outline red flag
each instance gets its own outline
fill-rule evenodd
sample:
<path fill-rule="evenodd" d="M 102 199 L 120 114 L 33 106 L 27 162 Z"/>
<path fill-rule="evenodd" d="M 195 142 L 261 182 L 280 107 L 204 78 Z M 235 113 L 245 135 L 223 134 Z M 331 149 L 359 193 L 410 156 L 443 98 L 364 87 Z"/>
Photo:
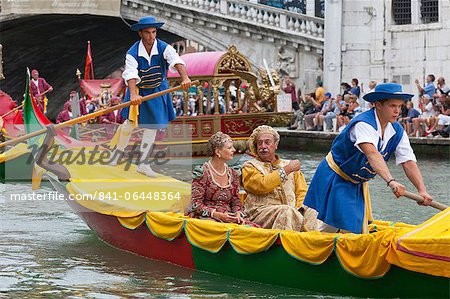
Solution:
<path fill-rule="evenodd" d="M 84 78 L 85 80 L 94 79 L 94 71 L 92 57 L 91 49 L 90 45 L 90 41 L 88 41 L 88 45 L 86 58 L 85 67 Z"/>

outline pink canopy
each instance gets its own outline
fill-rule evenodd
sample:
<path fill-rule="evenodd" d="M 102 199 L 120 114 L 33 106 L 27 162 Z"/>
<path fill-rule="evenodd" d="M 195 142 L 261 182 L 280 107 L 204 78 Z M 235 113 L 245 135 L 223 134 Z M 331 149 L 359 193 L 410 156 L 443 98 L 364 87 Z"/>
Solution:
<path fill-rule="evenodd" d="M 23 129 L 21 130 L 15 126 L 23 123 L 22 110 L 17 110 L 14 112 L 10 113 L 6 116 L 1 119 L 3 123 L 0 127 L 4 126 L 8 134 L 8 135 L 16 137 L 23 133 Z M 0 90 L 0 116 L 4 115 L 18 106 L 16 101 L 12 100 L 10 96 L 4 92 Z"/>
<path fill-rule="evenodd" d="M 18 106 L 17 102 L 13 100 L 12 99 L 8 94 L 0 90 L 0 116 L 4 115 Z M 3 117 L 4 124 L 5 126 L 9 124 L 23 124 L 23 120 L 21 111 L 20 110 L 16 110 L 16 111 L 8 114 L 7 116 Z"/>
<path fill-rule="evenodd" d="M 101 80 L 81 80 L 81 81 L 80 85 L 82 90 L 91 98 L 95 98 L 99 96 L 99 95 L 102 91 L 102 87 L 99 85 L 106 83 L 111 85 L 112 86 L 108 88 L 111 93 L 115 96 L 117 96 L 120 92 L 123 86 L 123 80 L 121 79 L 103 79 Z"/>
<path fill-rule="evenodd" d="M 226 51 L 217 51 L 215 52 L 199 52 L 186 54 L 181 56 L 182 60 L 186 63 L 187 72 L 189 77 L 204 76 L 214 76 L 215 69 L 217 64 L 223 55 L 227 53 Z M 178 78 L 180 74 L 176 73 L 168 72 L 168 78 Z"/>
<path fill-rule="evenodd" d="M 14 108 L 17 107 L 17 103 L 14 101 L 12 99 L 8 94 L 0 90 L 0 116 L 8 112 Z"/>

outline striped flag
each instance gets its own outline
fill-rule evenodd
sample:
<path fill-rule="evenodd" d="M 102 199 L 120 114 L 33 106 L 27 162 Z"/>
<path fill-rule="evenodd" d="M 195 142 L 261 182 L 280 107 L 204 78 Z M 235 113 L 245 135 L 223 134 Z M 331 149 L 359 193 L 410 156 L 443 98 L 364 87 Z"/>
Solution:
<path fill-rule="evenodd" d="M 30 85 L 30 73 L 29 68 L 27 68 L 25 89 L 24 96 L 24 101 L 23 116 L 25 127 L 26 133 L 30 133 L 41 129 L 45 127 L 45 124 L 42 123 L 37 115 L 35 110 L 39 110 L 41 112 L 37 107 L 35 101 L 31 97 L 29 89 Z M 28 139 L 28 145 L 41 144 L 42 140 L 42 135 Z"/>

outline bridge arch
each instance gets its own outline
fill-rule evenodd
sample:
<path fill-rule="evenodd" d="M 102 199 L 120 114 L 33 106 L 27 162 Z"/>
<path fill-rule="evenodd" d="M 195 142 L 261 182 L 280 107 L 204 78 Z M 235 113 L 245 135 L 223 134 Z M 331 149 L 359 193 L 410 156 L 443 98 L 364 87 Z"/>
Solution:
<path fill-rule="evenodd" d="M 139 39 L 138 35 L 129 28 L 120 18 L 116 17 L 85 15 L 29 15 L 1 22 L 0 31 L 3 56 L 3 71 L 5 79 L 0 82 L 0 89 L 11 95 L 14 100 L 21 101 L 25 88 L 26 67 L 38 69 L 41 75 L 53 86 L 54 90 L 48 95 L 49 101 L 48 115 L 50 119 L 55 119 L 64 102 L 68 99 L 71 90 L 79 90 L 79 84 L 75 74 L 77 69 L 84 70 L 87 46 L 87 40 L 91 41 L 95 78 L 104 78 L 123 66 L 125 54 L 131 45 Z M 158 36 L 170 43 L 178 41 L 183 38 L 165 31 L 161 31 Z"/>
<path fill-rule="evenodd" d="M 166 23 L 159 35 L 161 39 L 171 43 L 186 39 L 194 41 L 210 50 L 223 51 L 233 44 L 248 58 L 254 68 L 261 67 L 265 59 L 269 67 L 291 75 L 299 88 L 305 93 L 314 90 L 317 77 L 321 76 L 324 36 L 324 23 L 323 19 L 240 0 L 114 0 L 110 3 L 119 3 L 119 10 L 106 16 L 63 14 L 48 15 L 44 14 L 27 15 L 5 14 L 7 10 L 2 10 L 0 18 L 2 25 L 0 29 L 4 54 L 4 69 L 6 80 L 1 82 L 3 89 L 12 93 L 13 98 L 20 99 L 23 89 L 24 69 L 28 67 L 41 69 L 41 73 L 49 82 L 57 87 L 49 97 L 57 98 L 62 103 L 69 92 L 78 86 L 74 76 L 75 70 L 84 66 L 87 39 L 92 42 L 96 76 L 100 78 L 106 76 L 114 70 L 122 66 L 124 53 L 137 38 L 123 20 L 136 21 L 143 16 L 152 15 Z M 81 0 L 78 2 L 103 2 L 92 0 Z M 50 110 L 50 117 L 56 116 L 56 111 Z"/>

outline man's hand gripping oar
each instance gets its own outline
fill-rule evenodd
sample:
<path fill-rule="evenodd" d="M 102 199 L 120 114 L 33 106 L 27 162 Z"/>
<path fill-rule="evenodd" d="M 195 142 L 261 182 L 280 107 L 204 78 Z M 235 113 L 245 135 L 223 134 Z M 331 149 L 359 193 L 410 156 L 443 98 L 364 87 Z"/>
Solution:
<path fill-rule="evenodd" d="M 47 135 L 41 147 L 35 156 L 36 164 L 46 170 L 56 174 L 59 180 L 64 181 L 70 180 L 70 174 L 64 166 L 50 163 L 47 158 L 48 153 L 52 147 L 57 130 L 69 126 L 86 121 L 111 112 L 120 109 L 130 106 L 132 102 L 127 102 L 115 106 L 86 115 L 55 125 L 50 125 L 43 129 L 35 131 L 30 133 L 8 141 L 0 143 L 0 148 L 18 143 L 39 135 L 47 133 Z M 184 88 L 199 84 L 198 80 L 185 84 L 181 85 L 162 91 L 140 98 L 140 102 L 147 101 Z M 39 185 L 40 180 L 36 180 L 36 185 Z M 42 177 L 42 170 L 40 175 Z"/>
<path fill-rule="evenodd" d="M 406 190 L 403 186 L 403 188 L 398 188 L 394 186 L 391 189 L 393 193 L 394 193 L 396 197 L 400 197 L 402 196 L 406 197 L 415 201 L 419 204 L 423 204 L 425 201 L 424 197 L 418 194 L 415 194 Z M 425 204 L 442 211 L 448 208 L 446 205 L 433 200 L 429 204 Z"/>

